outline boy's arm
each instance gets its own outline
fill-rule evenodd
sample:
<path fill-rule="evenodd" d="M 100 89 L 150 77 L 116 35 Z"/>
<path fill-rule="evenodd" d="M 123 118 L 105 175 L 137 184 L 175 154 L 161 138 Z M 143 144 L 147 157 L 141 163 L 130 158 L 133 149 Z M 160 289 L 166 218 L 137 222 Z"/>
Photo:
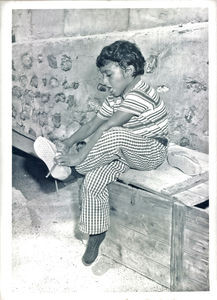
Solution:
<path fill-rule="evenodd" d="M 87 156 L 90 151 L 102 135 L 104 131 L 106 131 L 113 127 L 120 126 L 121 126 L 130 120 L 134 115 L 134 114 L 121 111 L 116 111 L 113 116 L 102 124 L 95 132 L 92 136 L 90 141 L 84 146 L 76 156 L 72 157 L 68 155 L 58 155 L 56 159 L 59 165 L 75 166 L 81 163 Z"/>
<path fill-rule="evenodd" d="M 74 144 L 82 141 L 88 137 L 99 128 L 102 124 L 106 122 L 106 120 L 102 119 L 97 116 L 94 116 L 90 121 L 83 125 L 73 134 L 62 142 L 68 147 L 72 147 Z"/>

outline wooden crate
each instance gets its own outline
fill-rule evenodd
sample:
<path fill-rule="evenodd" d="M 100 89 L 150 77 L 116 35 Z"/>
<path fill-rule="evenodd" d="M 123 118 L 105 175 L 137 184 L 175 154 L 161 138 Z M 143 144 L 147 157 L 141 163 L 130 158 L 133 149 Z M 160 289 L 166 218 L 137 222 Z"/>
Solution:
<path fill-rule="evenodd" d="M 130 170 L 120 177 L 121 182 L 116 182 L 109 185 L 111 216 L 111 227 L 107 233 L 105 241 L 101 247 L 102 253 L 112 258 L 120 263 L 153 280 L 169 288 L 173 291 L 202 291 L 209 290 L 209 261 L 208 256 L 209 248 L 209 218 L 208 209 L 203 209 L 195 206 L 208 201 L 208 155 L 189 150 L 195 155 L 200 162 L 203 168 L 202 173 L 196 176 L 189 176 L 176 169 L 169 166 L 166 162 L 157 170 L 146 172 Z"/>

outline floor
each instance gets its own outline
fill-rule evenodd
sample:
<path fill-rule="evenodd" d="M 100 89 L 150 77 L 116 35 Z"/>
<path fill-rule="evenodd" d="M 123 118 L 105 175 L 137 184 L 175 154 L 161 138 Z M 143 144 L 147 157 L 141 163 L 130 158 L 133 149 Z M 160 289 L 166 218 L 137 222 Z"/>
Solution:
<path fill-rule="evenodd" d="M 79 174 L 75 173 L 65 182 L 58 182 L 58 194 L 56 190 L 54 180 L 51 178 L 46 179 L 47 169 L 43 162 L 16 149 L 13 149 L 13 175 L 12 180 L 13 186 L 12 190 L 13 194 L 13 232 L 12 253 L 13 273 L 12 290 L 14 294 L 31 293 L 47 294 L 63 293 L 69 295 L 71 293 L 84 291 L 93 292 L 157 292 L 168 291 L 168 289 L 129 269 L 100 254 L 95 263 L 91 266 L 87 267 L 82 264 L 81 257 L 85 249 L 85 245 L 87 240 L 87 236 L 78 230 L 77 225 L 80 212 L 78 199 L 79 189 L 82 178 Z"/>

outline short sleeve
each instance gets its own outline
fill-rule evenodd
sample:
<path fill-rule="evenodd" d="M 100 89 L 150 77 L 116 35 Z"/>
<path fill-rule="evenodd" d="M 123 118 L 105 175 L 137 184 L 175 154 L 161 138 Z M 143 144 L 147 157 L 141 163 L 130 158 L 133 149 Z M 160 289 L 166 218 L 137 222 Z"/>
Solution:
<path fill-rule="evenodd" d="M 111 107 L 109 102 L 107 98 L 103 103 L 101 107 L 97 113 L 97 116 L 102 119 L 106 119 L 105 120 L 111 117 L 113 113 L 113 111 L 112 107 Z"/>
<path fill-rule="evenodd" d="M 145 100 L 144 95 L 141 95 L 139 91 L 132 91 L 130 92 L 129 92 L 124 100 L 120 106 L 118 110 L 126 112 L 131 113 L 138 116 L 142 113 L 143 113 L 153 108 L 150 106 L 148 102 Z"/>

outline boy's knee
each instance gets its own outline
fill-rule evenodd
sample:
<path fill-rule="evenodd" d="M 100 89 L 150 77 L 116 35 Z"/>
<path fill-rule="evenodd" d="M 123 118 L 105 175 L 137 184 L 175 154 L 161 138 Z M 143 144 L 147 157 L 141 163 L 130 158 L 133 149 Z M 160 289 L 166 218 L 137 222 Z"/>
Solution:
<path fill-rule="evenodd" d="M 103 133 L 102 137 L 105 137 L 103 138 L 109 137 L 109 138 L 118 136 L 119 138 L 121 132 L 123 134 L 125 131 L 125 129 L 121 127 L 113 127 L 111 128 Z"/>

